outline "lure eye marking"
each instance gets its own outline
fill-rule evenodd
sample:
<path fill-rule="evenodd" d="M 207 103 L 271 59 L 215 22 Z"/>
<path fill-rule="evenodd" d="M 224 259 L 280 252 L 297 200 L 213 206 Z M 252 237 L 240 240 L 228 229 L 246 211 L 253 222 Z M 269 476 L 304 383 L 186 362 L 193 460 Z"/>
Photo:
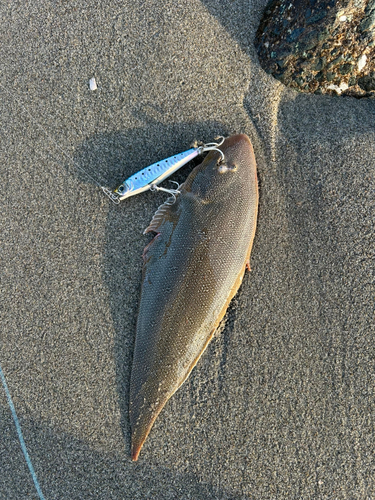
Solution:
<path fill-rule="evenodd" d="M 133 189 L 133 184 L 128 181 L 130 180 L 127 180 L 115 189 L 114 193 L 118 195 L 120 200 L 125 198 L 126 197 L 131 196 L 127 193 L 130 193 Z"/>

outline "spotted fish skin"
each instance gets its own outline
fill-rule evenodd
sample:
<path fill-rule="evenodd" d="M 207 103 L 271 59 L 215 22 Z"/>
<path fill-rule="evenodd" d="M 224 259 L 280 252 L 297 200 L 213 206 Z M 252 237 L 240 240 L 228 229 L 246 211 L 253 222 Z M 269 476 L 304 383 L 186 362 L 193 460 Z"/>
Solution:
<path fill-rule="evenodd" d="M 218 152 L 210 152 L 202 163 L 195 168 L 181 187 L 176 202 L 171 205 L 165 204 L 160 207 L 145 232 L 155 232 L 156 236 L 145 249 L 144 256 L 143 281 L 131 378 L 129 411 L 132 433 L 131 454 L 133 460 L 137 460 L 141 448 L 156 418 L 168 400 L 186 379 L 202 354 L 223 317 L 231 300 L 240 286 L 245 270 L 249 265 L 250 254 L 255 233 L 258 203 L 258 188 L 255 157 L 249 138 L 244 134 L 228 137 L 220 148 L 226 157 L 224 163 L 219 162 L 220 156 Z"/>

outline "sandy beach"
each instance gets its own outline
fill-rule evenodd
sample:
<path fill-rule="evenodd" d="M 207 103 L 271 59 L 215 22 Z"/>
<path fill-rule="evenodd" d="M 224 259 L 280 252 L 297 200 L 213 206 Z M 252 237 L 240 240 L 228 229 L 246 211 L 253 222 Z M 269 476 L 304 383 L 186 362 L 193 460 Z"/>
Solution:
<path fill-rule="evenodd" d="M 1 311 L 0 360 L 43 494 L 47 500 L 198 499 L 375 499 L 374 226 L 375 104 L 374 100 L 300 94 L 285 87 L 262 70 L 252 43 L 267 0 L 213 0 L 94 2 L 90 4 L 39 1 L 35 3 L 4 2 L 0 7 L 1 39 L 0 105 L 1 129 L 0 263 Z M 147 192 L 114 206 L 82 168 L 99 183 L 114 188 L 128 176 L 151 163 L 189 148 L 195 140 L 210 142 L 217 136 L 245 132 L 253 143 L 258 169 L 260 196 L 258 224 L 250 268 L 228 310 L 225 323 L 190 376 L 160 414 L 136 463 L 130 461 L 130 431 L 128 413 L 129 382 L 141 285 L 143 249 L 151 238 L 142 234 L 166 194 Z M 38 498 L 20 446 L 5 394 L 0 388 L 0 499 L 17 500 Z M 172 178 L 181 182 L 193 168 L 190 164 Z M 89 80 L 94 76 L 98 90 L 90 91 Z"/>

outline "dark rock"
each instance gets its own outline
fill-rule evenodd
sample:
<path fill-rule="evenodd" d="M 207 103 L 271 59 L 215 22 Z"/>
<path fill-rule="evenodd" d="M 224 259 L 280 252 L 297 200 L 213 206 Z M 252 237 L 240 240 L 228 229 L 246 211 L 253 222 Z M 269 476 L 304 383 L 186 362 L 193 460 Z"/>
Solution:
<path fill-rule="evenodd" d="M 262 67 L 284 84 L 303 92 L 322 93 L 342 93 L 358 97 L 375 95 L 373 80 L 375 73 L 375 0 L 270 0 L 257 32 L 255 42 Z"/>
<path fill-rule="evenodd" d="M 338 65 L 343 59 L 343 55 L 342 54 L 333 60 L 328 64 L 327 65 L 327 69 L 329 70 Z"/>
<path fill-rule="evenodd" d="M 372 74 L 364 76 L 360 78 L 359 77 L 358 83 L 359 87 L 367 92 L 374 91 L 375 89 L 375 73 L 370 73 Z"/>
<path fill-rule="evenodd" d="M 370 0 L 367 5 L 365 10 L 363 19 L 360 23 L 359 28 L 361 32 L 369 32 L 367 31 L 373 32 L 375 28 L 375 2 L 374 0 Z"/>
<path fill-rule="evenodd" d="M 340 66 L 339 70 L 342 75 L 345 75 L 349 73 L 353 70 L 354 66 L 354 65 L 350 63 L 347 63 Z"/>
<path fill-rule="evenodd" d="M 312 62 L 311 67 L 314 71 L 321 71 L 323 66 L 323 65 L 321 61 L 323 60 L 321 58 L 317 60 L 314 60 L 314 62 Z"/>
<path fill-rule="evenodd" d="M 304 84 L 304 78 L 302 77 L 297 77 L 295 80 L 298 85 L 301 86 Z"/>
<path fill-rule="evenodd" d="M 304 31 L 304 28 L 298 28 L 294 30 L 293 31 L 290 35 L 287 36 L 287 41 L 289 42 L 293 42 L 297 40 Z"/>

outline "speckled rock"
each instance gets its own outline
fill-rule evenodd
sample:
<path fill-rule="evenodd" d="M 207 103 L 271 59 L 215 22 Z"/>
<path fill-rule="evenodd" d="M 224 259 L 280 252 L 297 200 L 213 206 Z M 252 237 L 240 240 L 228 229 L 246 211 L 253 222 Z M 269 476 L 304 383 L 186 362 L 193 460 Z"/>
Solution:
<path fill-rule="evenodd" d="M 356 97 L 375 97 L 375 0 L 271 0 L 266 9 L 256 35 L 255 44 L 262 67 L 283 83 L 302 92 L 352 95 Z"/>

